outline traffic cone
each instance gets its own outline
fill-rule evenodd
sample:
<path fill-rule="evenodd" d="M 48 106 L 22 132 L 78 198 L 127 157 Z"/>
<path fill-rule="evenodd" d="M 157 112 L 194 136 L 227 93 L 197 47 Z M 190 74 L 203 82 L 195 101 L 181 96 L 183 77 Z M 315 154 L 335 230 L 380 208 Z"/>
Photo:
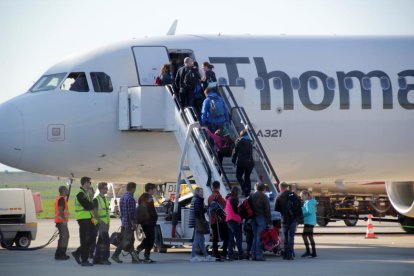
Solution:
<path fill-rule="evenodd" d="M 373 224 L 372 223 L 372 216 L 370 213 L 368 216 L 368 221 L 367 225 L 366 236 L 365 238 L 368 239 L 376 239 L 377 237 L 375 236 L 373 228 L 374 228 Z"/>

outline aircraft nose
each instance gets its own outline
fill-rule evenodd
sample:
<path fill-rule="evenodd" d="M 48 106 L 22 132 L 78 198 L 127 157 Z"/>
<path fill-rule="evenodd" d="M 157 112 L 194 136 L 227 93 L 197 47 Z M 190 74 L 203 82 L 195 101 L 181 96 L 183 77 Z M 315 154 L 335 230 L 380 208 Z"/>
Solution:
<path fill-rule="evenodd" d="M 13 167 L 18 167 L 22 155 L 23 149 L 23 117 L 20 111 L 10 102 L 7 102 L 0 105 L 0 163 Z"/>

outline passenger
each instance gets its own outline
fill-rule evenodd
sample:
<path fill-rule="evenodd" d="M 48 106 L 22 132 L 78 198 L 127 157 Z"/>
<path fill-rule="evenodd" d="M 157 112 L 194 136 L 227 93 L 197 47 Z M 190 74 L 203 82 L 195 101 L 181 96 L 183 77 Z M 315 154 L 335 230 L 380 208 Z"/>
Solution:
<path fill-rule="evenodd" d="M 214 133 L 218 129 L 224 130 L 225 126 L 229 130 L 229 113 L 224 101 L 221 96 L 217 92 L 217 87 L 209 87 L 204 91 L 206 98 L 203 103 L 201 114 L 201 126 L 207 126 L 210 131 Z"/>
<path fill-rule="evenodd" d="M 229 237 L 229 241 L 227 251 L 228 249 L 228 254 L 225 259 L 230 261 L 234 260 L 233 250 L 234 244 L 234 239 L 236 239 L 236 244 L 238 251 L 238 260 L 246 259 L 246 256 L 243 251 L 242 244 L 242 236 L 241 227 L 242 219 L 238 213 L 239 197 L 239 188 L 236 186 L 232 186 L 231 193 L 226 196 L 226 204 L 225 208 L 226 216 L 226 220 L 228 228 Z"/>
<path fill-rule="evenodd" d="M 96 246 L 96 250 L 94 255 L 94 259 L 93 263 L 96 264 L 110 265 L 112 263 L 108 260 L 110 253 L 109 226 L 110 226 L 109 204 L 108 199 L 105 195 L 106 195 L 108 191 L 108 187 L 106 182 L 99 182 L 98 185 L 99 194 L 95 197 L 93 201 L 94 205 L 94 222 L 97 227 L 98 235 L 98 240 Z"/>
<path fill-rule="evenodd" d="M 280 192 L 276 199 L 275 206 L 275 211 L 281 212 L 282 220 L 282 229 L 284 240 L 284 259 L 289 260 L 293 260 L 295 256 L 294 251 L 294 237 L 296 233 L 297 224 L 302 215 L 300 199 L 298 197 L 295 193 L 288 190 L 288 184 L 282 181 L 279 185 Z"/>
<path fill-rule="evenodd" d="M 254 217 L 252 220 L 253 235 L 252 254 L 252 260 L 259 261 L 265 261 L 263 254 L 262 245 L 261 234 L 266 227 L 270 228 L 274 227 L 272 225 L 269 205 L 269 201 L 265 193 L 265 186 L 262 182 L 257 185 L 257 191 L 252 194 L 252 202 L 254 213 Z"/>
<path fill-rule="evenodd" d="M 228 238 L 228 232 L 227 225 L 225 219 L 218 217 L 216 213 L 212 213 L 210 216 L 210 221 L 212 232 L 213 243 L 212 244 L 212 248 L 214 256 L 216 259 L 216 261 L 222 261 L 218 249 L 218 243 L 220 239 L 224 242 L 222 248 L 223 248 L 222 255 L 227 256 Z M 212 184 L 213 190 L 212 194 L 208 197 L 208 205 L 210 206 L 212 202 L 216 201 L 223 207 L 225 206 L 226 202 L 220 193 L 220 182 L 214 181 Z"/>
<path fill-rule="evenodd" d="M 66 253 L 68 245 L 69 237 L 69 232 L 67 222 L 68 224 L 68 202 L 67 198 L 68 194 L 68 190 L 66 186 L 59 186 L 59 196 L 55 200 L 55 206 L 54 204 L 55 211 L 55 215 L 54 220 L 56 224 L 56 228 L 57 228 L 59 232 L 59 236 L 57 248 L 55 254 L 55 260 L 66 260 L 70 258 Z"/>
<path fill-rule="evenodd" d="M 203 78 L 201 79 L 202 83 L 203 90 L 204 90 L 208 87 L 209 83 L 213 83 L 217 82 L 216 76 L 214 71 L 211 69 L 214 69 L 214 66 L 210 64 L 210 63 L 206 61 L 207 62 L 203 62 L 202 67 L 204 74 Z"/>
<path fill-rule="evenodd" d="M 156 188 L 155 184 L 151 183 L 147 183 L 145 186 L 145 191 L 138 200 L 139 205 L 143 204 L 144 218 L 141 218 L 137 216 L 138 224 L 142 224 L 141 225 L 145 234 L 145 238 L 137 248 L 136 247 L 138 258 L 139 254 L 142 250 L 145 250 L 144 255 L 144 263 L 154 263 L 155 261 L 150 258 L 151 249 L 153 248 L 155 239 L 155 227 L 157 223 L 158 217 L 154 204 L 153 198 Z"/>
<path fill-rule="evenodd" d="M 205 98 L 202 87 L 201 80 L 198 63 L 199 62 L 195 61 L 193 63 L 193 68 L 196 80 L 195 87 L 193 93 L 193 104 L 197 117 L 200 122 L 201 119 L 201 113 L 203 102 Z"/>
<path fill-rule="evenodd" d="M 126 188 L 128 192 L 124 193 L 120 200 L 121 220 L 121 241 L 111 258 L 118 263 L 123 263 L 119 258 L 119 256 L 122 251 L 123 250 L 130 253 L 132 259 L 132 263 L 141 263 L 134 249 L 134 232 L 136 228 L 136 218 L 135 216 L 136 202 L 133 196 L 136 190 L 136 183 L 132 182 L 129 182 Z"/>
<path fill-rule="evenodd" d="M 165 64 L 161 67 L 160 74 L 156 79 L 156 85 L 163 86 L 168 85 L 173 83 L 173 80 L 171 76 L 170 68 L 170 64 Z"/>
<path fill-rule="evenodd" d="M 206 131 L 208 136 L 214 141 L 215 149 L 217 153 L 220 165 L 221 163 L 222 165 L 223 158 L 227 156 L 228 157 L 232 156 L 233 145 L 233 141 L 227 141 L 227 139 L 231 139 L 228 134 L 225 138 L 221 129 L 217 129 L 213 134 L 208 128 L 204 127 L 202 128 Z"/>
<path fill-rule="evenodd" d="M 176 95 L 178 95 L 181 104 L 183 108 L 193 105 L 193 93 L 195 86 L 195 76 L 193 68 L 193 59 L 187 56 L 184 60 L 184 66 L 178 69 L 175 79 Z"/>
<path fill-rule="evenodd" d="M 192 199 L 191 203 L 189 219 L 189 228 L 195 228 L 190 262 L 200 262 L 201 260 L 196 254 L 197 249 L 200 248 L 204 256 L 204 261 L 209 262 L 214 260 L 207 252 L 205 245 L 205 229 L 201 229 L 198 225 L 202 226 L 205 222 L 205 215 L 206 209 L 204 205 L 203 190 L 202 188 L 198 187 L 195 189 L 195 193 Z"/>
<path fill-rule="evenodd" d="M 309 191 L 302 191 L 300 195 L 302 200 L 304 201 L 304 206 L 303 204 L 302 210 L 304 221 L 304 225 L 302 237 L 305 245 L 306 251 L 301 257 L 317 258 L 315 243 L 313 236 L 313 230 L 316 223 L 316 208 L 317 202 L 312 196 Z M 309 246 L 309 241 L 311 245 L 312 251 L 310 251 Z"/>
<path fill-rule="evenodd" d="M 250 176 L 253 169 L 254 168 L 253 151 L 252 141 L 249 136 L 245 129 L 240 132 L 240 138 L 237 139 L 235 143 L 235 150 L 232 159 L 233 164 L 237 164 L 236 171 L 236 177 L 245 196 L 249 196 L 251 191 L 251 183 Z"/>
<path fill-rule="evenodd" d="M 88 177 L 82 177 L 80 183 L 81 181 L 81 187 L 75 198 L 75 217 L 78 222 L 79 226 L 80 247 L 78 247 L 76 251 L 72 252 L 72 254 L 78 264 L 81 264 L 81 266 L 93 266 L 93 264 L 88 261 L 90 244 L 90 240 L 92 235 L 94 226 L 92 222 L 92 214 L 94 207 L 93 203 L 88 191 L 91 186 L 91 179 Z"/>

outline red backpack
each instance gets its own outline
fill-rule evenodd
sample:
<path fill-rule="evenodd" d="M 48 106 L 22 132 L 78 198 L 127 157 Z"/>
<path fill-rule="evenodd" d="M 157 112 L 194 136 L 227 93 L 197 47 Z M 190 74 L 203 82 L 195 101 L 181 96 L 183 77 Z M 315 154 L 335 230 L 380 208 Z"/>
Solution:
<path fill-rule="evenodd" d="M 244 219 L 249 219 L 253 217 L 254 215 L 252 200 L 250 196 L 248 197 L 242 201 L 238 208 L 239 215 Z"/>

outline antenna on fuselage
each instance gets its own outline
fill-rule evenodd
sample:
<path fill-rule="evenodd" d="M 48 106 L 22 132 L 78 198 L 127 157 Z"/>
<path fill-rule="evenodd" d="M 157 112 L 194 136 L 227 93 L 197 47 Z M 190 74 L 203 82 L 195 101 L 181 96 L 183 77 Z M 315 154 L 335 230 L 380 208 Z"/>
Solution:
<path fill-rule="evenodd" d="M 177 19 L 175 20 L 174 21 L 168 31 L 166 35 L 175 35 L 177 25 L 178 21 Z"/>

